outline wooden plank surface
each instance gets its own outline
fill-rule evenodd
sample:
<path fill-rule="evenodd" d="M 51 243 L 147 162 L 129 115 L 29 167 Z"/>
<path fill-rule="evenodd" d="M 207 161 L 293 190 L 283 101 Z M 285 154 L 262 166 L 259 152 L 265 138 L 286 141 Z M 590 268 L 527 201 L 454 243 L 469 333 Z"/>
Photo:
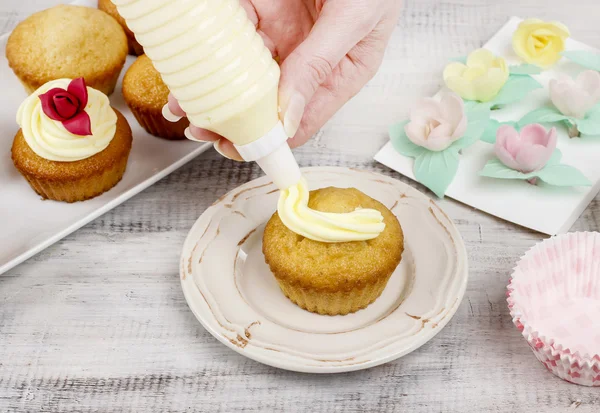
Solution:
<path fill-rule="evenodd" d="M 506 223 L 447 199 L 439 203 L 457 223 L 468 249 L 470 264 L 470 280 L 464 301 L 448 326 L 423 348 L 399 360 L 361 372 L 323 376 L 286 372 L 250 361 L 223 346 L 199 325 L 185 303 L 178 278 L 178 259 L 183 240 L 197 217 L 220 195 L 262 174 L 256 165 L 230 162 L 210 151 L 137 196 L 0 277 L 0 412 L 192 412 L 233 412 L 310 411 L 314 413 L 396 411 L 467 412 L 600 412 L 600 390 L 571 385 L 552 376 L 539 364 L 511 322 L 504 296 L 509 273 L 519 256 L 543 236 Z M 374 80 L 304 147 L 295 151 L 301 166 L 336 165 L 367 169 L 405 180 L 396 173 L 371 161 L 373 154 L 385 143 L 387 125 L 405 116 L 414 99 L 434 93 L 441 85 L 441 71 L 448 58 L 463 55 L 484 43 L 511 15 L 559 19 L 568 25 L 577 39 L 600 48 L 600 7 L 597 0 L 506 0 L 498 3 L 487 0 L 407 0 L 382 68 Z M 0 33 L 8 32 L 16 22 L 35 10 L 57 3 L 53 0 L 0 1 Z M 598 231 L 600 205 L 597 198 L 577 222 L 572 230 Z"/>

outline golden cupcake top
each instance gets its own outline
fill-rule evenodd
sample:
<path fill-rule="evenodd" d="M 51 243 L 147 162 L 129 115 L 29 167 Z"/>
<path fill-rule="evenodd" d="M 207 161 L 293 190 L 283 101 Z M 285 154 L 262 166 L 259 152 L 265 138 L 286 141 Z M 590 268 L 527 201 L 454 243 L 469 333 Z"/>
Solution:
<path fill-rule="evenodd" d="M 279 212 L 272 217 L 265 229 L 263 241 L 263 251 L 268 264 L 278 278 L 285 279 L 294 284 L 301 284 L 307 287 L 328 291 L 354 287 L 357 283 L 364 285 L 378 281 L 382 274 L 389 276 L 399 263 L 404 247 L 403 233 L 398 220 L 392 212 L 382 204 L 354 188 L 339 188 L 329 187 L 309 192 L 308 208 L 318 212 L 339 214 L 350 213 L 359 208 L 374 210 L 382 216 L 384 229 L 377 237 L 369 240 L 353 242 L 325 243 L 306 238 L 289 229 L 282 220 Z"/>
<path fill-rule="evenodd" d="M 112 17 L 117 20 L 117 21 L 123 28 L 127 34 L 132 33 L 128 28 L 126 24 L 125 19 L 119 14 L 117 9 L 114 3 L 110 0 L 98 0 L 98 9 L 103 11 L 108 14 Z"/>
<path fill-rule="evenodd" d="M 143 54 L 143 50 L 142 46 L 138 43 L 133 32 L 129 29 L 124 18 L 119 14 L 115 4 L 110 0 L 98 0 L 98 9 L 105 12 L 115 19 L 121 25 L 125 32 L 128 39 L 129 53 L 135 55 L 139 55 Z"/>
<path fill-rule="evenodd" d="M 145 54 L 138 57 L 125 74 L 123 81 L 123 93 L 126 101 L 160 112 L 168 100 L 169 90 L 162 80 L 160 74 L 154 67 L 151 61 Z"/>
<path fill-rule="evenodd" d="M 124 63 L 128 50 L 125 32 L 116 20 L 102 11 L 87 7 L 68 5 L 60 5 L 34 14 L 23 21 L 16 27 L 9 37 L 6 48 L 6 55 L 10 65 L 17 74 L 28 82 L 39 86 L 50 80 L 74 76 L 93 77 L 98 73 L 113 71 Z"/>
<path fill-rule="evenodd" d="M 375 209 L 366 208 L 361 205 L 356 205 L 355 209 L 347 211 L 321 211 L 309 208 L 309 190 L 303 177 L 298 184 L 281 192 L 278 204 L 278 215 L 284 225 L 297 234 L 315 241 L 330 243 L 369 240 L 377 237 L 385 228 L 381 212 Z"/>
<path fill-rule="evenodd" d="M 81 160 L 92 156 L 102 151 L 109 145 L 115 134 L 117 119 L 117 115 L 110 105 L 108 97 L 95 89 L 86 86 L 82 77 L 74 80 L 66 79 L 59 79 L 46 83 L 25 99 L 18 109 L 16 120 L 29 147 L 39 156 L 48 160 L 66 162 Z"/>

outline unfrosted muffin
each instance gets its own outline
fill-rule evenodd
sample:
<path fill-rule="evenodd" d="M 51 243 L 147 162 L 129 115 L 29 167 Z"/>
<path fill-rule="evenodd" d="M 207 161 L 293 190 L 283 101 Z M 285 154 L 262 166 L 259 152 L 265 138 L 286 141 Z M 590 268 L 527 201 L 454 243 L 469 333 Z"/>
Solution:
<path fill-rule="evenodd" d="M 124 76 L 122 89 L 124 98 L 139 124 L 150 134 L 167 139 L 185 139 L 184 131 L 190 125 L 186 117 L 174 123 L 166 120 L 162 113 L 162 108 L 168 101 L 169 90 L 163 82 L 159 73 L 154 67 L 151 61 L 146 55 L 142 55 L 133 63 Z"/>
<path fill-rule="evenodd" d="M 126 22 L 120 15 L 114 3 L 110 0 L 98 0 L 98 9 L 99 9 L 105 12 L 115 19 L 123 28 L 126 34 L 128 42 L 129 54 L 133 55 L 138 56 L 143 54 L 143 47 L 139 44 L 135 38 L 134 34 L 127 26 Z"/>
<path fill-rule="evenodd" d="M 18 24 L 8 39 L 6 47 L 6 56 L 10 66 L 25 88 L 27 92 L 31 93 L 49 81 L 57 79 L 84 77 L 87 85 L 107 95 L 112 93 L 125 62 L 128 49 L 126 35 L 119 23 L 102 11 L 87 7 L 68 5 L 60 5 L 34 14 Z"/>
<path fill-rule="evenodd" d="M 354 188 L 343 189 L 330 187 L 311 191 L 308 207 L 317 211 L 343 213 L 354 211 L 358 208 L 368 208 L 378 210 L 384 217 L 385 228 L 379 236 L 371 240 L 336 243 L 326 243 L 314 241 L 296 234 L 286 227 L 276 212 L 266 225 L 263 239 L 263 251 L 265 259 L 284 294 L 297 305 L 311 312 L 329 315 L 344 315 L 366 307 L 380 296 L 393 272 L 400 262 L 404 248 L 403 232 L 397 218 L 382 204 Z"/>
<path fill-rule="evenodd" d="M 132 134 L 129 126 L 122 114 L 112 108 L 106 95 L 89 87 L 85 88 L 85 84 L 81 78 L 74 81 L 60 79 L 47 83 L 25 99 L 18 111 L 17 118 L 20 128 L 14 139 L 12 147 L 12 159 L 15 166 L 38 194 L 44 198 L 67 202 L 82 201 L 99 195 L 116 185 L 123 176 L 132 144 Z"/>

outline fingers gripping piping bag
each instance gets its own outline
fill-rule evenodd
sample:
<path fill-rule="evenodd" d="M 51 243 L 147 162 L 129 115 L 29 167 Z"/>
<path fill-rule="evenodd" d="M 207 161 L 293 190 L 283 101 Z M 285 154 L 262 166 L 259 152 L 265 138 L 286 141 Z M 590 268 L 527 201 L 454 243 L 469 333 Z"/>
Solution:
<path fill-rule="evenodd" d="M 384 229 L 383 218 L 378 211 L 363 209 L 346 214 L 324 213 L 308 209 L 308 191 L 296 161 L 287 143 L 288 138 L 278 115 L 278 89 L 280 69 L 237 0 L 112 0 L 127 24 L 193 125 L 212 131 L 232 141 L 240 154 L 246 161 L 256 161 L 281 191 L 278 209 L 283 222 L 293 231 L 312 239 L 324 242 L 339 242 L 374 238 Z"/>

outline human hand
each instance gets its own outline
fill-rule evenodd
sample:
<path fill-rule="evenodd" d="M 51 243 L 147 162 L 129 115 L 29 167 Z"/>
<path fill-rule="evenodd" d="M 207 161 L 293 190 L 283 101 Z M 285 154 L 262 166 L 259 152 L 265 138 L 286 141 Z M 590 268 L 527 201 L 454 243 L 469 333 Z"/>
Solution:
<path fill-rule="evenodd" d="M 240 0 L 250 19 L 256 26 L 266 45 L 281 63 L 281 77 L 279 89 L 279 98 L 283 124 L 290 139 L 288 143 L 292 148 L 302 145 L 328 121 L 331 117 L 373 77 L 381 64 L 386 46 L 400 13 L 401 0 L 287 0 L 283 1 L 261 0 Z M 242 160 L 231 142 L 214 133 L 191 125 L 189 133 L 197 140 L 214 142 L 216 150 L 227 158 Z M 185 115 L 174 98 L 169 96 L 169 110 L 178 117 Z"/>

